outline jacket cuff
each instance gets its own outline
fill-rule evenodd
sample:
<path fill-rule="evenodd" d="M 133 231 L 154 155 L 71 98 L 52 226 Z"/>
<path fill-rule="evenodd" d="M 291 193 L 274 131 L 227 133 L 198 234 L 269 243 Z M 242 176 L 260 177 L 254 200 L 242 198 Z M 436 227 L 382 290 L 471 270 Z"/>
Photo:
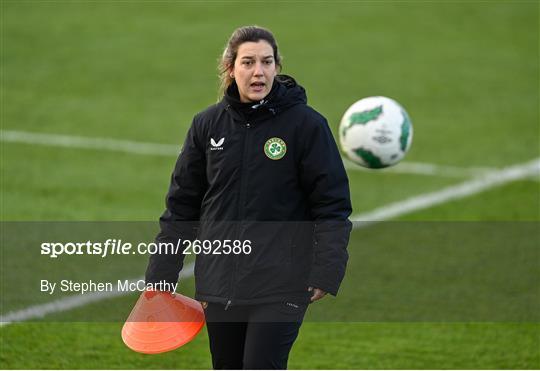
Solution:
<path fill-rule="evenodd" d="M 341 280 L 331 279 L 337 273 L 326 271 L 328 272 L 321 270 L 317 271 L 313 271 L 308 281 L 309 285 L 314 288 L 318 288 L 334 296 L 337 296 Z"/>

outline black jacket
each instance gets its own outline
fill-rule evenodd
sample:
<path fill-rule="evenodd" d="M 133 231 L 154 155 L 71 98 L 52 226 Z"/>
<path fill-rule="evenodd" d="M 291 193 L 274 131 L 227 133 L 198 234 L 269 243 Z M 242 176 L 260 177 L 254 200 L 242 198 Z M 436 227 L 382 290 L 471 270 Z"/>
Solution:
<path fill-rule="evenodd" d="M 308 286 L 317 287 L 335 295 L 343 278 L 348 257 L 346 249 L 351 228 L 349 217 L 351 209 L 348 181 L 339 152 L 325 118 L 307 105 L 305 90 L 290 77 L 278 75 L 267 98 L 258 103 L 240 103 L 236 84 L 230 86 L 223 100 L 195 116 L 174 170 L 166 200 L 167 209 L 160 219 L 161 231 L 155 239 L 160 242 L 175 242 L 179 239 L 251 241 L 252 251 L 248 254 L 197 254 L 195 267 L 196 295 L 197 300 L 235 304 L 252 304 L 292 299 L 309 302 Z M 146 275 L 147 282 L 176 282 L 183 262 L 182 254 L 156 254 L 151 256 Z"/>

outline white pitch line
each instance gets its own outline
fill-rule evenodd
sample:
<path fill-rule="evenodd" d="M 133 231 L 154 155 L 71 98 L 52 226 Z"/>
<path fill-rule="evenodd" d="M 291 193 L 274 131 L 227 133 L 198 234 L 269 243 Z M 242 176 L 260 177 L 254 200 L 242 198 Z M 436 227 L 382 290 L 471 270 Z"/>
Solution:
<path fill-rule="evenodd" d="M 134 293 L 129 291 L 118 291 L 116 289 L 110 292 L 96 292 L 85 294 L 74 295 L 58 299 L 49 303 L 34 305 L 21 310 L 10 312 L 5 315 L 0 317 L 0 327 L 16 322 L 20 322 L 32 319 L 41 318 L 49 314 L 66 311 L 92 303 L 112 298 L 128 295 Z M 180 275 L 180 279 L 185 279 L 193 276 L 194 272 L 194 263 L 190 263 L 183 268 Z M 144 280 L 144 276 L 138 278 L 129 280 L 130 283 L 135 283 L 140 280 Z"/>
<path fill-rule="evenodd" d="M 459 178 L 477 176 L 480 174 L 496 171 L 496 168 L 482 167 L 467 167 L 467 168 L 452 166 L 413 162 L 403 162 L 389 168 L 372 170 L 362 167 L 343 157 L 343 162 L 347 170 L 351 170 L 378 173 L 394 173 L 411 174 L 437 176 L 451 177 L 455 177 Z"/>
<path fill-rule="evenodd" d="M 375 209 L 369 212 L 355 215 L 351 218 L 354 222 L 354 228 L 366 226 L 377 222 L 395 218 L 407 214 L 451 201 L 467 197 L 504 184 L 522 179 L 533 177 L 537 177 L 540 173 L 540 158 L 539 158 L 523 164 L 507 167 L 497 171 L 483 174 L 473 179 L 429 193 L 413 197 Z"/>
<path fill-rule="evenodd" d="M 91 137 L 86 137 L 67 135 L 7 130 L 2 130 L 0 133 L 0 138 L 1 142 L 32 144 L 56 147 L 75 148 L 91 150 L 104 150 L 108 151 L 129 153 L 143 155 L 172 156 L 177 156 L 181 147 L 176 145 L 133 141 L 105 138 Z M 375 170 L 366 169 L 355 164 L 345 158 L 342 159 L 347 170 L 369 171 L 412 174 L 432 176 L 455 177 L 469 177 L 497 169 L 481 167 L 464 168 L 452 166 L 439 165 L 423 163 L 403 162 L 396 166 L 387 169 Z"/>
<path fill-rule="evenodd" d="M 96 150 L 103 150 L 147 155 L 170 156 L 178 155 L 181 147 L 176 145 L 153 143 L 131 141 L 106 138 L 96 138 L 54 134 L 36 133 L 20 131 L 2 130 L 0 134 L 1 141 L 6 142 L 32 144 L 48 146 L 87 149 Z"/>

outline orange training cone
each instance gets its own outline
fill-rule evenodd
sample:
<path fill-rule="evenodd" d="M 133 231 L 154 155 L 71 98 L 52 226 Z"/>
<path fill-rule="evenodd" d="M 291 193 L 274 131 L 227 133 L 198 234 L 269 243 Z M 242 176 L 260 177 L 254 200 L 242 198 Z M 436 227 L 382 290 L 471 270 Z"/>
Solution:
<path fill-rule="evenodd" d="M 183 295 L 157 291 L 147 291 L 142 293 L 122 329 L 122 339 L 129 348 L 139 353 L 153 354 L 171 351 L 191 341 L 204 326 L 204 313 L 199 302 Z"/>

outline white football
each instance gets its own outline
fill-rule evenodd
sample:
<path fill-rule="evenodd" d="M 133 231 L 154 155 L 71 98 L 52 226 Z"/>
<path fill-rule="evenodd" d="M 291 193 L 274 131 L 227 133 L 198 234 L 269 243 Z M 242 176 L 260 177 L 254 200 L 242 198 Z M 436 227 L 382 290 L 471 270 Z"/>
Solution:
<path fill-rule="evenodd" d="M 412 142 L 413 130 L 411 121 L 405 109 L 397 102 L 387 97 L 377 96 L 362 99 L 353 104 L 345 113 L 339 125 L 339 133 L 341 148 L 348 158 L 357 164 L 368 168 L 377 169 L 392 166 L 402 160 L 410 148 Z"/>

